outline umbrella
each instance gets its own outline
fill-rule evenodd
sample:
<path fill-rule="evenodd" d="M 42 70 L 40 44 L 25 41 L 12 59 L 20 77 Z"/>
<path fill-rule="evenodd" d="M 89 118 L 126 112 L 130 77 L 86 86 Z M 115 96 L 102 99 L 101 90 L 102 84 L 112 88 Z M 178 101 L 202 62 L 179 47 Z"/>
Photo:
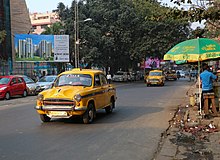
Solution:
<path fill-rule="evenodd" d="M 164 56 L 164 60 L 183 61 L 194 62 L 208 60 L 218 58 L 220 57 L 220 45 L 215 41 L 211 39 L 203 38 L 196 38 L 198 39 L 193 39 L 184 41 L 176 45 L 167 52 Z"/>
<path fill-rule="evenodd" d="M 169 60 L 183 62 L 183 61 L 192 62 L 198 62 L 199 73 L 200 71 L 200 61 L 204 61 L 213 59 L 218 58 L 220 57 L 220 45 L 214 40 L 206 38 L 196 38 L 198 39 L 193 39 L 184 41 L 176 45 L 167 52 L 164 56 L 164 60 Z M 201 93 L 200 95 L 200 115 L 201 113 Z M 199 86 L 199 92 L 201 92 L 200 85 Z M 200 83 L 200 77 L 199 79 L 199 85 Z"/>

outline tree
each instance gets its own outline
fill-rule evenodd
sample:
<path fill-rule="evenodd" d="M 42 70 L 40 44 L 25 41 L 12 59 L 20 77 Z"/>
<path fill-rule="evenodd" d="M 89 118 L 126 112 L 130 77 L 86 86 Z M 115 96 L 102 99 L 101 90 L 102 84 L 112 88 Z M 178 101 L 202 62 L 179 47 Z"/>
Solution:
<path fill-rule="evenodd" d="M 85 4 L 82 0 L 78 2 L 79 12 L 79 20 L 83 20 L 89 18 L 93 21 L 79 23 L 80 51 L 80 58 L 84 57 L 86 61 L 92 64 L 98 64 L 107 68 L 109 66 L 114 70 L 121 68 L 125 70 L 137 66 L 137 63 L 147 56 L 153 56 L 161 58 L 174 45 L 179 42 L 187 39 L 190 33 L 190 29 L 188 21 L 182 18 L 178 20 L 172 17 L 168 18 L 164 16 L 171 8 L 163 6 L 156 1 L 132 0 L 87 0 Z M 62 21 L 66 33 L 70 35 L 70 41 L 74 42 L 74 14 L 75 2 L 73 1 L 72 5 L 68 10 L 67 6 L 64 11 L 70 13 L 65 17 L 64 15 Z M 74 49 L 74 43 L 69 43 L 71 44 L 70 48 Z"/>
<path fill-rule="evenodd" d="M 196 1 L 188 0 L 184 0 L 178 1 L 180 0 L 174 1 L 176 0 L 171 0 L 172 3 L 172 1 L 176 4 L 180 6 L 183 5 L 188 4 L 189 6 L 187 10 L 182 8 L 180 9 L 176 7 L 167 12 L 166 17 L 172 16 L 172 17 L 177 19 L 179 18 L 183 18 L 188 20 L 191 22 L 195 22 L 199 21 L 200 22 L 204 20 L 205 20 L 206 24 L 206 34 L 207 36 L 211 35 L 212 38 L 214 36 L 212 35 L 219 36 L 219 34 L 215 34 L 220 32 L 220 23 L 219 19 L 220 15 L 220 1 L 218 0 L 194 0 Z"/>
<path fill-rule="evenodd" d="M 48 35 L 53 34 L 53 35 L 57 35 L 61 34 L 64 28 L 61 22 L 57 22 L 53 24 L 49 27 L 46 27 L 45 31 L 40 34 Z"/>

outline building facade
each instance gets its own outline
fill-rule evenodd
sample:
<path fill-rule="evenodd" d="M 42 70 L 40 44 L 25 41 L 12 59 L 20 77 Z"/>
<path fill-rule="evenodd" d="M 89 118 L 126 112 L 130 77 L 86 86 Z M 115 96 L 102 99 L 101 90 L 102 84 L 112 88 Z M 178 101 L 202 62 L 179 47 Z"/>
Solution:
<path fill-rule="evenodd" d="M 6 33 L 6 35 L 3 41 L 0 45 L 0 75 L 4 75 L 9 73 L 12 72 L 12 52 L 11 35 L 11 25 L 10 8 L 10 0 L 0 0 L 0 31 L 5 31 Z"/>
<path fill-rule="evenodd" d="M 29 34 L 31 31 L 31 22 L 29 16 L 29 12 L 27 8 L 25 0 L 0 0 L 0 31 L 4 30 L 6 32 L 6 36 L 3 41 L 0 45 L 0 75 L 21 74 L 31 75 L 31 73 L 34 68 L 34 63 L 20 62 L 16 62 L 15 59 L 15 51 L 14 40 L 15 34 Z M 32 56 L 31 54 L 33 49 L 30 44 L 32 42 L 28 39 L 27 42 L 19 42 L 21 46 L 18 50 L 21 52 L 26 51 L 27 55 L 25 56 Z"/>
<path fill-rule="evenodd" d="M 31 13 L 30 16 L 32 27 L 32 33 L 35 34 L 40 34 L 44 31 L 45 31 L 46 28 L 51 26 L 53 24 L 60 21 L 59 18 L 58 14 L 55 12 L 48 12 L 44 13 Z"/>

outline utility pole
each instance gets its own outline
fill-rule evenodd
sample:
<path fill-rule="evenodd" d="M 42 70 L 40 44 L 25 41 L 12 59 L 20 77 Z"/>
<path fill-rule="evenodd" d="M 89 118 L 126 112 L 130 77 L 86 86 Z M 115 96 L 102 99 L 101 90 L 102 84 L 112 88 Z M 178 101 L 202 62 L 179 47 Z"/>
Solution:
<path fill-rule="evenodd" d="M 78 30 L 77 25 L 78 27 L 77 23 L 78 17 L 78 4 L 77 0 L 74 0 L 75 4 L 75 8 L 74 9 L 75 13 L 74 24 L 74 32 L 75 30 L 74 35 L 74 49 L 75 63 L 75 68 L 76 68 L 80 67 L 78 65 L 78 59 L 79 55 L 78 54 L 78 50 L 76 49 L 78 49 L 77 45 L 78 39 Z"/>
<path fill-rule="evenodd" d="M 76 43 L 77 51 L 77 67 L 79 68 L 80 67 L 79 64 L 80 58 L 79 47 L 80 43 L 79 36 L 79 6 L 77 1 L 76 10 L 77 10 L 76 15 L 77 13 L 76 19 L 76 23 L 77 37 Z"/>

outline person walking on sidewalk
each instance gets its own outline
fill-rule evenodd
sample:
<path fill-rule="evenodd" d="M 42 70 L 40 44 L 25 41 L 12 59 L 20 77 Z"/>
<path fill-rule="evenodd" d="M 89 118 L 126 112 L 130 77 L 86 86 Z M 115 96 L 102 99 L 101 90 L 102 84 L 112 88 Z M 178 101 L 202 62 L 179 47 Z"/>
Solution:
<path fill-rule="evenodd" d="M 213 73 L 209 71 L 209 66 L 206 64 L 205 63 L 203 67 L 203 71 L 200 75 L 201 82 L 202 86 L 202 107 L 203 105 L 204 107 L 205 118 L 207 117 L 208 119 L 209 115 L 209 104 L 207 107 L 206 105 L 204 106 L 203 101 L 204 103 L 203 94 L 206 93 L 214 93 L 213 88 L 213 80 L 216 80 L 217 78 L 217 76 L 213 74 Z M 215 102 L 214 104 L 212 100 L 212 111 L 214 115 L 217 115 L 217 111 L 216 109 Z"/>
<path fill-rule="evenodd" d="M 111 78 L 112 79 L 111 75 L 108 71 L 107 78 L 108 84 L 112 83 L 111 82 Z"/>

